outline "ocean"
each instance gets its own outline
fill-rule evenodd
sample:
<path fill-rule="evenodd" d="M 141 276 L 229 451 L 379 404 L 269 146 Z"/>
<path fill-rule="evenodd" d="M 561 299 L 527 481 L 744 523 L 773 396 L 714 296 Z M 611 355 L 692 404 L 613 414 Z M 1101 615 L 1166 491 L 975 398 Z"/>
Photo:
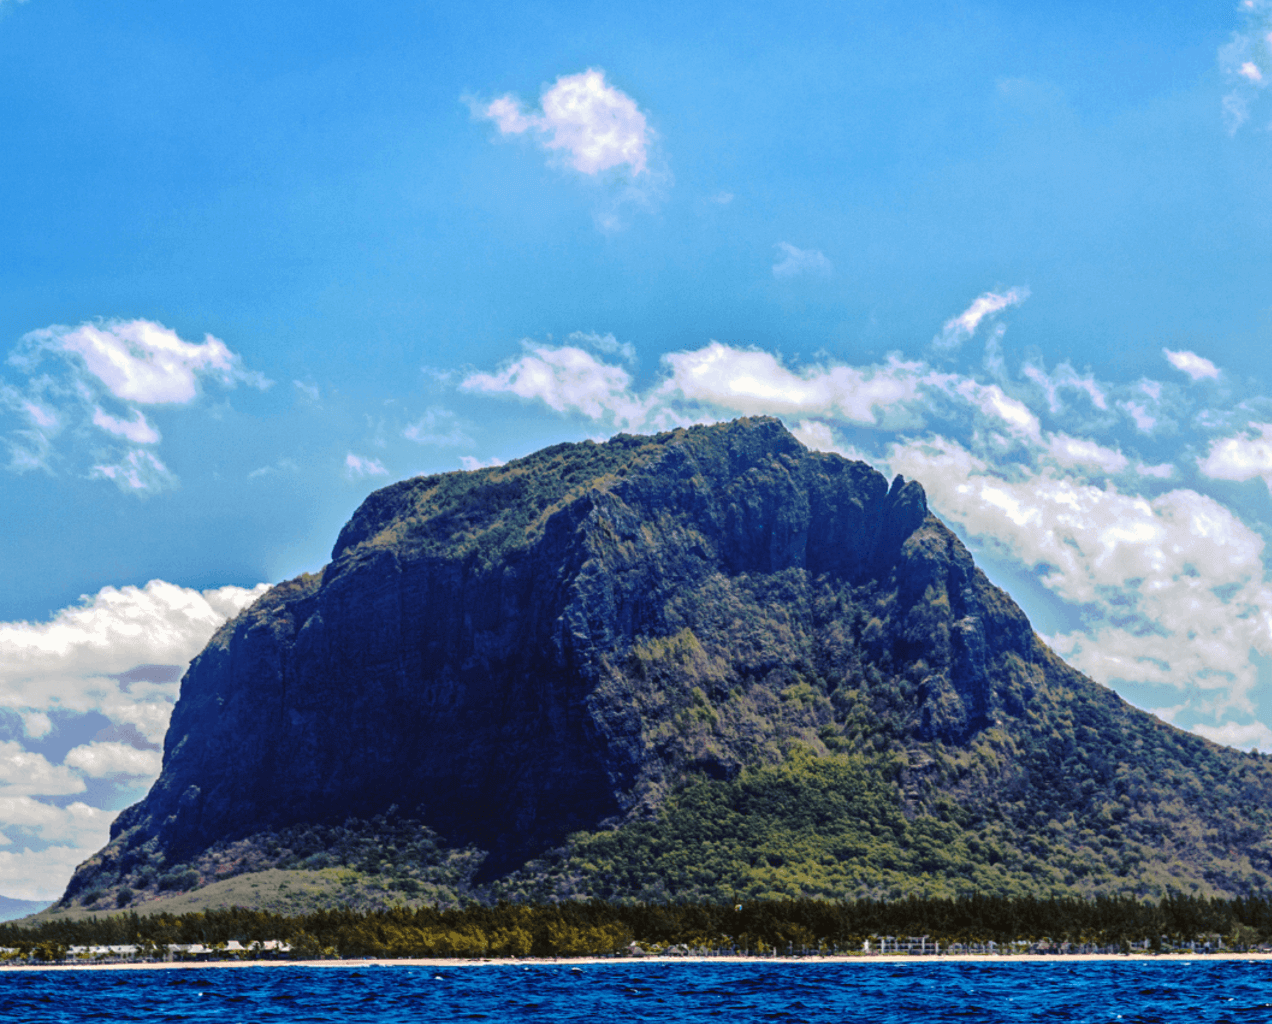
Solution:
<path fill-rule="evenodd" d="M 601 1024 L 624 1021 L 743 1022 L 995 1022 L 1100 1022 L 1272 1022 L 1272 962 L 1198 960 L 969 962 L 777 963 L 646 962 L 458 965 L 435 968 L 373 964 L 334 967 L 264 966 L 171 970 L 0 971 L 0 1020 L 34 1024 L 87 1021 L 146 1022 L 306 1022 L 559 1021 Z"/>

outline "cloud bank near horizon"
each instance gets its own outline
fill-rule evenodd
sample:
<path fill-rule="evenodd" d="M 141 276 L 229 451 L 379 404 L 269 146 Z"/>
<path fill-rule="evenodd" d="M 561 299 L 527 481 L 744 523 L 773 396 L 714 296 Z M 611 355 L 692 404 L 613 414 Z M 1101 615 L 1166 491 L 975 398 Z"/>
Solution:
<path fill-rule="evenodd" d="M 104 845 L 121 799 L 134 800 L 159 776 L 161 746 L 184 669 L 220 626 L 268 590 L 266 583 L 252 588 L 229 586 L 199 591 L 154 579 L 143 587 L 107 587 L 41 622 L 0 622 L 0 893 L 23 899 L 56 899 L 74 867 Z M 70 804 L 56 798 L 78 796 Z"/>

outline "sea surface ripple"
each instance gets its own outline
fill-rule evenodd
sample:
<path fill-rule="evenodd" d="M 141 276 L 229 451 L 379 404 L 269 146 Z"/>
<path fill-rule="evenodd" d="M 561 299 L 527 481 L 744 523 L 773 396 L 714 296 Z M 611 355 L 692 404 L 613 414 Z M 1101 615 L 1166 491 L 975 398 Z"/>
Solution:
<path fill-rule="evenodd" d="M 730 963 L 496 964 L 434 968 L 381 965 L 329 968 L 284 965 L 177 970 L 0 972 L 0 1020 L 28 1022 L 130 1021 L 312 1022 L 553 1021 L 777 1022 L 1005 1022 L 1124 1022 L 1272 1022 L 1272 962 L 1128 961 L 989 963 L 924 961 L 912 963 Z"/>

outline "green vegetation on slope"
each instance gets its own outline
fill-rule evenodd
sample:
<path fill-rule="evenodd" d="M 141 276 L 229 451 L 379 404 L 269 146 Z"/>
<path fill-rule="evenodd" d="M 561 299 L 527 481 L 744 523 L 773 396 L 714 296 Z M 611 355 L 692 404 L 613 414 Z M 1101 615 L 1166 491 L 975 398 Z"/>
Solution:
<path fill-rule="evenodd" d="M 424 554 L 462 559 L 473 558 L 478 571 L 491 568 L 512 551 L 528 546 L 551 514 L 587 490 L 605 487 L 635 472 L 643 461 L 656 457 L 669 434 L 646 437 L 620 434 L 606 443 L 557 444 L 503 466 L 471 472 L 435 474 L 389 486 L 370 497 L 338 540 L 336 550 L 368 540 L 372 550 L 389 548 L 410 555 Z"/>
<path fill-rule="evenodd" d="M 218 843 L 188 861 L 168 863 L 154 840 L 135 848 L 119 866 L 99 871 L 95 887 L 68 896 L 40 916 L 52 919 L 66 915 L 99 914 L 130 906 L 177 911 L 236 906 L 292 913 L 337 907 L 361 910 L 397 905 L 450 904 L 466 895 L 484 854 L 472 848 L 452 849 L 420 821 L 391 812 L 368 820 L 351 819 L 339 825 L 306 824 L 262 831 L 241 839 Z"/>
<path fill-rule="evenodd" d="M 706 900 L 871 897 L 875 898 L 991 896 L 1009 898 L 1075 897 L 1095 893 L 1136 897 L 1163 895 L 1173 890 L 1213 893 L 1214 866 L 1203 862 L 1159 862 L 1143 870 L 1151 855 L 1141 847 L 1144 839 L 1070 832 L 1055 820 L 1043 818 L 1029 831 L 1005 819 L 989 820 L 934 786 L 922 801 L 906 801 L 904 759 L 855 756 L 814 757 L 798 750 L 783 765 L 745 770 L 731 781 L 700 779 L 671 794 L 653 819 L 574 836 L 566 848 L 492 887 L 493 892 L 519 898 L 562 896 L 649 900 Z M 957 759 L 949 756 L 942 768 L 954 772 Z"/>

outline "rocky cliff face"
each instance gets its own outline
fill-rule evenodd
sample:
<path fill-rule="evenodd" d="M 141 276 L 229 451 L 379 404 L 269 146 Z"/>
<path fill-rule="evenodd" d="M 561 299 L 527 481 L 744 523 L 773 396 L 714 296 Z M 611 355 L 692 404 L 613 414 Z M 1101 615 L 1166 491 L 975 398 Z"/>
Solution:
<path fill-rule="evenodd" d="M 937 788 L 975 800 L 1001 800 L 1022 787 L 1063 805 L 1065 753 L 1018 739 L 1055 733 L 1056 717 L 1084 707 L 1106 733 L 1122 719 L 1183 751 L 1215 749 L 1139 714 L 1061 663 L 1038 641 L 1020 610 L 984 578 L 958 540 L 928 511 L 921 487 L 831 454 L 808 452 L 775 420 L 757 419 L 595 444 L 561 445 L 498 468 L 412 479 L 371 494 L 344 529 L 323 572 L 281 584 L 220 631 L 188 669 L 165 743 L 163 773 L 145 800 L 119 816 L 110 847 L 80 869 L 67 895 L 136 877 L 140 866 L 188 861 L 212 845 L 301 823 L 336 823 L 398 807 L 452 843 L 487 850 L 483 877 L 498 877 L 574 833 L 654 817 L 670 792 L 692 779 L 730 780 L 747 766 L 778 765 L 796 749 L 818 756 L 894 750 L 909 758 L 899 786 L 916 814 Z M 947 764 L 936 783 L 923 766 Z"/>

